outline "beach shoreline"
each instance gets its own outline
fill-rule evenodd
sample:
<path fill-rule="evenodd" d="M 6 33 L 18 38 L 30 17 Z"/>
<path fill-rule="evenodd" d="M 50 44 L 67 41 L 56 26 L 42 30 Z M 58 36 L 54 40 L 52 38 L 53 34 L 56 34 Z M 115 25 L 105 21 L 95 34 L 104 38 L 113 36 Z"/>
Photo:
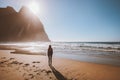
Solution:
<path fill-rule="evenodd" d="M 48 61 L 47 56 L 37 55 L 33 55 L 15 54 L 10 54 L 11 50 L 0 50 L 0 80 L 34 80 L 59 80 L 59 77 L 60 76 L 68 80 L 120 80 L 120 75 L 119 77 L 120 71 L 120 67 L 118 66 L 98 64 L 85 62 L 77 61 L 69 59 L 54 57 L 53 60 L 53 68 L 49 67 L 48 65 Z M 55 75 L 58 74 L 59 76 L 57 76 Z M 56 73 L 54 72 L 55 70 L 56 72 Z"/>

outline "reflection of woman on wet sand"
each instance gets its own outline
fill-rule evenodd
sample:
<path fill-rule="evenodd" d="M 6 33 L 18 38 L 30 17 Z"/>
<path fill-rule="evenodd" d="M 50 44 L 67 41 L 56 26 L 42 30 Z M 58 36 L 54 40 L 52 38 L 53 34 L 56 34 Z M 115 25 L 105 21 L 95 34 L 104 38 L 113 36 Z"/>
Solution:
<path fill-rule="evenodd" d="M 50 67 L 52 64 L 52 60 L 53 50 L 50 44 L 49 46 L 47 54 L 48 56 L 48 61 Z"/>

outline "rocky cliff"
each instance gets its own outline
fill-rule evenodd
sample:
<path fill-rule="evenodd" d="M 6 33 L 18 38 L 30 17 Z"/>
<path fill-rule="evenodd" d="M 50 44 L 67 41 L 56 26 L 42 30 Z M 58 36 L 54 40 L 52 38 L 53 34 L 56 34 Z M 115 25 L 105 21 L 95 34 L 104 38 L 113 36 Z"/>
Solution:
<path fill-rule="evenodd" d="M 16 42 L 20 41 L 18 42 L 23 41 L 50 41 L 47 35 L 41 22 L 38 17 L 34 14 L 26 7 L 22 7 L 19 12 L 16 12 L 12 7 L 8 7 L 6 8 L 0 8 L 0 42 Z"/>

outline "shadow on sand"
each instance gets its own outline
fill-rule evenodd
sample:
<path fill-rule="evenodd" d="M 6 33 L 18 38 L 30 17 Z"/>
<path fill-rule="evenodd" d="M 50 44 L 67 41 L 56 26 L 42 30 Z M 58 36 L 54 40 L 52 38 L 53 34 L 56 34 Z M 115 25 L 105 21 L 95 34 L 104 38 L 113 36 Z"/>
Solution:
<path fill-rule="evenodd" d="M 67 80 L 64 76 L 51 65 L 50 67 L 53 73 L 56 77 L 58 80 Z"/>

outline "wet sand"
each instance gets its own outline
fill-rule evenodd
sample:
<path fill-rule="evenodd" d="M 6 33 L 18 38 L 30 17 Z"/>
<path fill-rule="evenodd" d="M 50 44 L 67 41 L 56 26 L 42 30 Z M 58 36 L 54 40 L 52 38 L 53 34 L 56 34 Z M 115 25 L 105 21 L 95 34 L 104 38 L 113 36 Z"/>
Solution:
<path fill-rule="evenodd" d="M 107 65 L 98 64 L 92 63 L 83 62 L 67 59 L 54 57 L 53 60 L 53 66 L 49 67 L 48 65 L 48 61 L 47 56 L 37 55 L 31 55 L 17 54 L 13 54 L 9 53 L 14 51 L 13 50 L 0 50 L 0 80 L 120 80 L 120 75 L 119 77 L 120 72 L 120 68 L 119 66 Z"/>
<path fill-rule="evenodd" d="M 118 57 L 114 58 L 107 57 L 105 56 L 103 57 L 90 55 L 85 54 L 87 55 L 77 55 L 73 53 L 72 54 L 68 54 L 60 52 L 54 53 L 54 56 L 57 57 L 70 59 L 84 62 L 87 62 L 101 64 L 106 64 L 110 65 L 119 66 L 120 68 L 120 58 L 116 58 Z M 103 55 L 102 54 L 102 56 L 103 56 Z"/>

